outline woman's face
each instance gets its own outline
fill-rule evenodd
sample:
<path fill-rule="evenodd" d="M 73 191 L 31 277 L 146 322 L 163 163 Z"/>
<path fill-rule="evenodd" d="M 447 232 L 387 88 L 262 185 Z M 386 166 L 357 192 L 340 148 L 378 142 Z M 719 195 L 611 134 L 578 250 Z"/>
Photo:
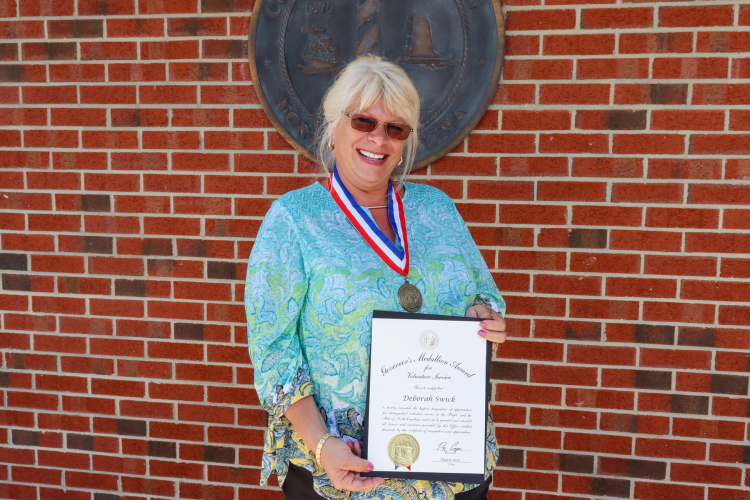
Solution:
<path fill-rule="evenodd" d="M 405 142 L 392 139 L 387 136 L 383 124 L 389 122 L 406 123 L 400 117 L 392 115 L 386 112 L 380 99 L 370 109 L 360 113 L 371 117 L 378 121 L 378 126 L 370 133 L 359 132 L 351 127 L 351 119 L 344 115 L 338 124 L 333 134 L 337 167 L 340 175 L 346 180 L 361 190 L 370 192 L 386 186 L 392 172 L 401 159 Z"/>

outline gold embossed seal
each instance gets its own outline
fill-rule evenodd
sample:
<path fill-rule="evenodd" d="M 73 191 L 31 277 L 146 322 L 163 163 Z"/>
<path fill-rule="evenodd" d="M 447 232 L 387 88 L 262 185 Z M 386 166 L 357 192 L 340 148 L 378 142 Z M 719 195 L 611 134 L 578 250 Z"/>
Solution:
<path fill-rule="evenodd" d="M 419 342 L 422 348 L 426 350 L 433 350 L 438 346 L 439 342 L 439 337 L 437 333 L 431 330 L 427 330 L 422 332 L 419 338 Z"/>
<path fill-rule="evenodd" d="M 419 456 L 420 449 L 417 440 L 411 435 L 402 433 L 395 436 L 389 441 L 387 449 L 388 455 L 391 461 L 398 466 L 409 467 L 416 462 Z"/>

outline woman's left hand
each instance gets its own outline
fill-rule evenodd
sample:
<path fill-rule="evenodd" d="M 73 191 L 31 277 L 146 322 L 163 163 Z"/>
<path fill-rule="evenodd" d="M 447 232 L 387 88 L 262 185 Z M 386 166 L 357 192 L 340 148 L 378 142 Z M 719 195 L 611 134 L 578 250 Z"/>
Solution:
<path fill-rule="evenodd" d="M 468 317 L 479 318 L 485 320 L 480 323 L 480 329 L 477 333 L 488 341 L 498 344 L 505 342 L 506 338 L 506 322 L 499 313 L 488 307 L 483 305 L 473 305 L 466 309 L 465 316 Z"/>

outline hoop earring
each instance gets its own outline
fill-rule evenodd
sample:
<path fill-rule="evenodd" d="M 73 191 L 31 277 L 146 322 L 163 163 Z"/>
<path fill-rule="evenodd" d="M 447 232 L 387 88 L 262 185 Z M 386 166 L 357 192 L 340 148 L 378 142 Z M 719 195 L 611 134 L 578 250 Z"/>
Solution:
<path fill-rule="evenodd" d="M 335 145 L 333 143 L 332 138 L 329 138 L 329 142 L 328 145 L 331 151 L 335 149 Z"/>
<path fill-rule="evenodd" d="M 399 166 L 403 163 L 404 160 L 402 155 L 401 158 L 398 164 L 396 165 Z"/>

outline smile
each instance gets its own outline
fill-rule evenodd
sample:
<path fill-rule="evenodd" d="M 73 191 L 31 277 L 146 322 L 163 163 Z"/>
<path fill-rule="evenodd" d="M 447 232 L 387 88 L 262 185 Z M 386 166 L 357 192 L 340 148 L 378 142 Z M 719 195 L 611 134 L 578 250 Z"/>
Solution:
<path fill-rule="evenodd" d="M 366 158 L 374 160 L 380 160 L 384 159 L 386 155 L 378 154 L 373 153 L 365 150 L 357 149 L 358 153 Z"/>

